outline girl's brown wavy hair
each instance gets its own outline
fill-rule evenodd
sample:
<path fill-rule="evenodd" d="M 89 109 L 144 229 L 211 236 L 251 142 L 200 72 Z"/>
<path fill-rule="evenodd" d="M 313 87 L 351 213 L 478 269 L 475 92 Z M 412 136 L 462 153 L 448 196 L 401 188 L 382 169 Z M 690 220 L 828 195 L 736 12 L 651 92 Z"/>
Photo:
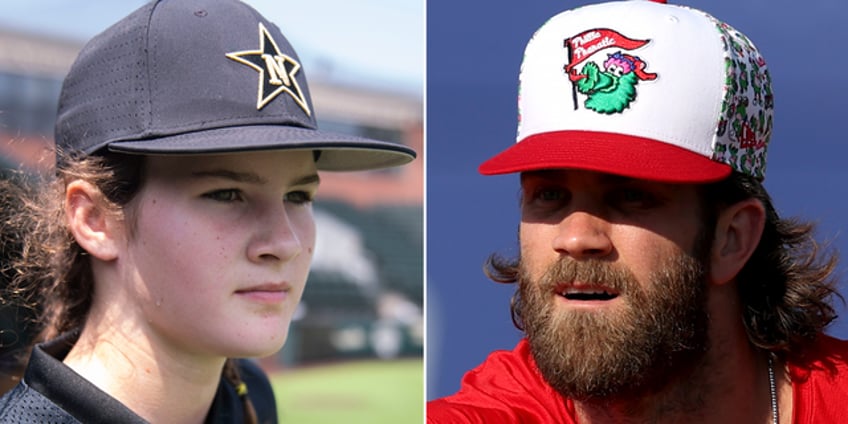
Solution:
<path fill-rule="evenodd" d="M 35 318 L 28 326 L 36 335 L 25 351 L 20 353 L 20 372 L 32 344 L 52 338 L 66 332 L 82 328 L 88 315 L 95 288 L 91 264 L 86 252 L 76 242 L 66 225 L 64 200 L 66 184 L 74 180 L 85 180 L 98 188 L 108 212 L 128 223 L 131 235 L 134 230 L 133 209 L 126 207 L 139 191 L 144 179 L 144 157 L 136 155 L 108 154 L 78 157 L 61 157 L 55 176 L 41 180 L 22 176 L 0 180 L 0 242 L 4 256 L 3 276 L 7 280 L 1 301 L 29 310 Z M 223 377 L 238 389 L 248 423 L 255 423 L 257 418 L 234 359 L 228 359 L 222 372 Z"/>

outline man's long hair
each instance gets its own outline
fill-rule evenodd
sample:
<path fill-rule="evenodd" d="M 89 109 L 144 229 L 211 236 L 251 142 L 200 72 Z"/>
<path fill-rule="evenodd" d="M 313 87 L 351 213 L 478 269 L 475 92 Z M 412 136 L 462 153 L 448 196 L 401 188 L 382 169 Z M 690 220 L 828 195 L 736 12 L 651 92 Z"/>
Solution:
<path fill-rule="evenodd" d="M 752 198 L 762 202 L 766 212 L 766 222 L 760 242 L 751 257 L 736 277 L 740 301 L 743 306 L 743 317 L 749 340 L 753 345 L 784 357 L 797 357 L 803 353 L 803 347 L 813 341 L 820 332 L 837 317 L 832 302 L 834 297 L 843 300 L 836 288 L 837 282 L 833 272 L 837 263 L 836 252 L 823 248 L 814 238 L 814 225 L 794 218 L 781 219 L 774 207 L 770 197 L 759 180 L 735 171 L 730 177 L 701 187 L 701 212 L 705 226 L 703 230 L 712 234 L 719 214 L 723 209 L 740 201 Z M 519 258 L 506 258 L 494 253 L 488 258 L 484 271 L 489 278 L 498 283 L 515 283 L 519 276 Z M 511 301 L 512 319 L 517 328 L 523 331 L 520 297 L 517 290 Z"/>

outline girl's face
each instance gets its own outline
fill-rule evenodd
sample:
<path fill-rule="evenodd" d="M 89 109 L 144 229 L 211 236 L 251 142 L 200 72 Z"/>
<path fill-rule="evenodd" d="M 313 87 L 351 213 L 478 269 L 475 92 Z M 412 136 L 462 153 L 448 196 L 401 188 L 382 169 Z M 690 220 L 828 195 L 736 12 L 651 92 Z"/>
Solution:
<path fill-rule="evenodd" d="M 285 341 L 291 319 L 303 292 L 314 248 L 315 232 L 311 202 L 320 182 L 311 151 L 266 151 L 202 156 L 151 156 L 146 159 L 145 175 L 141 190 L 128 206 L 127 237 L 118 258 L 119 272 L 132 300 L 135 314 L 150 341 L 174 350 L 200 355 L 235 357 L 263 356 L 275 352 Z"/>

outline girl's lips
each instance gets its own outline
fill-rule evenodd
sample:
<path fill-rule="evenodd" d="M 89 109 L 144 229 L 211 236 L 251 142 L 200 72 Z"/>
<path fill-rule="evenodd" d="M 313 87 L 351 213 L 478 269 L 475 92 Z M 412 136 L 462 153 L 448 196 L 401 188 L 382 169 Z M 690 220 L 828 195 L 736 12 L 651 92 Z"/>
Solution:
<path fill-rule="evenodd" d="M 254 302 L 269 304 L 276 304 L 284 302 L 288 296 L 288 292 L 282 291 L 240 291 L 236 293 L 238 296 Z"/>
<path fill-rule="evenodd" d="M 255 302 L 272 304 L 277 303 L 281 303 L 287 299 L 289 292 L 291 288 L 289 284 L 285 283 L 266 283 L 237 290 L 235 294 L 241 297 Z"/>

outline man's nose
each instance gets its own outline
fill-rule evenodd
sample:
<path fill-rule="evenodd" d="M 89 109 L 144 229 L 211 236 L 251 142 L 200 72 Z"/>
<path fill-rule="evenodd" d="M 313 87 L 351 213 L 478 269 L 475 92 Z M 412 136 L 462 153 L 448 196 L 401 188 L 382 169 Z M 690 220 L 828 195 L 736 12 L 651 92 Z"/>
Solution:
<path fill-rule="evenodd" d="M 564 217 L 558 225 L 558 232 L 553 241 L 553 248 L 562 255 L 567 255 L 575 259 L 601 258 L 612 253 L 613 247 L 609 234 L 609 222 L 597 215 L 587 211 L 575 210 Z"/>

